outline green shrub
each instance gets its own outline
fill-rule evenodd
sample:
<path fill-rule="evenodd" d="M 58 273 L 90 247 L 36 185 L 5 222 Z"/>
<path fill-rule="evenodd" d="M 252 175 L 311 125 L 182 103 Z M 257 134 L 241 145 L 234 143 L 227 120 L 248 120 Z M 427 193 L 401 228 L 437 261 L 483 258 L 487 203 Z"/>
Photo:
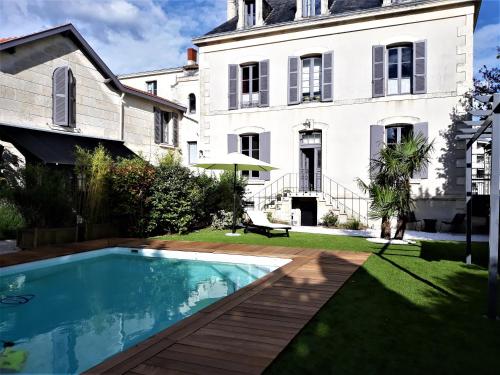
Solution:
<path fill-rule="evenodd" d="M 16 231 L 22 229 L 25 224 L 23 217 L 21 213 L 15 205 L 2 199 L 0 202 L 0 239 L 15 238 L 16 236 Z"/>
<path fill-rule="evenodd" d="M 150 215 L 147 230 L 150 234 L 179 233 L 185 233 L 195 227 L 200 208 L 202 205 L 203 193 L 189 169 L 176 162 L 172 163 L 168 163 L 162 162 L 157 169 L 154 181 L 151 188 L 151 196 L 148 202 L 148 206 L 150 210 Z"/>
<path fill-rule="evenodd" d="M 225 210 L 221 210 L 216 213 L 211 215 L 212 219 L 211 228 L 215 230 L 220 230 L 230 228 L 232 225 L 233 216 L 232 212 L 224 211 Z"/>
<path fill-rule="evenodd" d="M 155 176 L 155 168 L 139 157 L 129 159 L 119 159 L 112 168 L 111 179 L 111 210 L 114 219 L 119 221 L 122 226 L 123 231 L 131 235 L 135 235 L 144 236 L 149 216 L 146 207 L 150 198 L 150 192 Z"/>
<path fill-rule="evenodd" d="M 348 222 L 344 224 L 344 227 L 345 229 L 358 230 L 361 228 L 361 224 L 359 220 L 355 219 L 351 219 L 347 221 Z"/>
<path fill-rule="evenodd" d="M 334 227 L 337 225 L 338 221 L 338 215 L 332 210 L 330 210 L 323 216 L 322 221 L 323 225 L 329 227 Z"/>

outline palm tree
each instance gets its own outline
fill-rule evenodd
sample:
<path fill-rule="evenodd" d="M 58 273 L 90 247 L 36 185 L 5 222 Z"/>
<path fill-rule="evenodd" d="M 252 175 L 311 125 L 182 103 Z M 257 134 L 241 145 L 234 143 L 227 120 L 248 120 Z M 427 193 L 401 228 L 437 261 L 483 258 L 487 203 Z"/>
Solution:
<path fill-rule="evenodd" d="M 395 238 L 402 239 L 406 228 L 408 216 L 415 206 L 415 201 L 411 194 L 411 186 L 410 181 L 413 175 L 427 167 L 433 148 L 433 142 L 428 143 L 427 139 L 421 135 L 409 135 L 400 143 L 383 147 L 380 151 L 378 159 L 372 159 L 370 167 L 371 181 L 368 185 L 358 178 L 358 184 L 362 190 L 370 195 L 370 217 L 374 219 L 382 219 L 381 237 L 385 239 L 391 239 L 390 219 L 397 215 L 398 223 Z"/>

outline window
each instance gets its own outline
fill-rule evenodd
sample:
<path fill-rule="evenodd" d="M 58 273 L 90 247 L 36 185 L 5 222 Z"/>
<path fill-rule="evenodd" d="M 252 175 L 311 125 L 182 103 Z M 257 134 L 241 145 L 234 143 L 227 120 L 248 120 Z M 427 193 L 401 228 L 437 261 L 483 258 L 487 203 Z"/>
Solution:
<path fill-rule="evenodd" d="M 157 95 L 157 81 L 148 81 L 150 82 L 146 82 L 147 90 L 148 93 L 155 95 Z"/>
<path fill-rule="evenodd" d="M 53 75 L 53 122 L 55 125 L 76 127 L 76 80 L 71 69 L 67 66 L 55 68 Z"/>
<path fill-rule="evenodd" d="M 404 124 L 396 124 L 398 125 L 393 125 L 386 127 L 386 143 L 388 147 L 393 146 L 396 144 L 401 143 L 401 141 L 407 137 L 411 136 L 413 132 L 413 126 Z"/>
<path fill-rule="evenodd" d="M 191 93 L 188 98 L 189 102 L 189 113 L 194 114 L 192 113 L 196 113 L 196 98 L 195 94 Z"/>
<path fill-rule="evenodd" d="M 321 57 L 308 57 L 302 59 L 302 101 L 321 101 Z"/>
<path fill-rule="evenodd" d="M 249 64 L 241 67 L 241 74 L 242 80 L 241 84 L 242 90 L 242 95 L 241 104 L 242 108 L 254 107 L 259 105 L 259 64 Z"/>
<path fill-rule="evenodd" d="M 241 135 L 241 153 L 256 159 L 259 159 L 259 134 L 250 134 L 246 135 Z M 259 171 L 242 171 L 242 175 L 248 178 L 259 178 Z"/>
<path fill-rule="evenodd" d="M 411 93 L 412 89 L 412 80 L 413 62 L 412 47 L 408 46 L 400 46 L 398 47 L 394 47 L 388 48 L 387 58 L 388 60 L 388 71 L 387 78 L 388 76 L 387 89 L 388 95 L 403 94 Z"/>
<path fill-rule="evenodd" d="M 168 144 L 172 143 L 171 142 L 172 136 L 172 126 L 171 122 L 172 118 L 172 113 L 170 112 L 162 112 L 162 118 L 161 139 L 161 143 Z"/>
<path fill-rule="evenodd" d="M 191 142 L 188 142 L 188 162 L 190 165 L 195 164 L 198 162 L 198 155 L 197 142 L 195 141 Z"/>
<path fill-rule="evenodd" d="M 321 0 L 302 0 L 303 2 L 303 10 L 302 8 L 303 13 L 303 17 L 310 17 L 318 15 L 322 14 L 321 13 Z"/>
<path fill-rule="evenodd" d="M 245 27 L 251 27 L 255 25 L 256 17 L 256 11 L 255 0 L 246 0 L 245 3 Z"/>

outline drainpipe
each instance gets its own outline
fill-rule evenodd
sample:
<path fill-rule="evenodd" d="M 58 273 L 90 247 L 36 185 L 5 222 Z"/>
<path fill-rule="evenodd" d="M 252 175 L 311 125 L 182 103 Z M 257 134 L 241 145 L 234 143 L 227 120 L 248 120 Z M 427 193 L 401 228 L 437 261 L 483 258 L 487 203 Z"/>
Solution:
<path fill-rule="evenodd" d="M 125 104 L 124 99 L 125 93 L 122 93 L 120 99 L 120 112 L 119 116 L 120 128 L 120 140 L 124 141 L 124 126 L 125 128 L 124 121 L 124 106 Z"/>

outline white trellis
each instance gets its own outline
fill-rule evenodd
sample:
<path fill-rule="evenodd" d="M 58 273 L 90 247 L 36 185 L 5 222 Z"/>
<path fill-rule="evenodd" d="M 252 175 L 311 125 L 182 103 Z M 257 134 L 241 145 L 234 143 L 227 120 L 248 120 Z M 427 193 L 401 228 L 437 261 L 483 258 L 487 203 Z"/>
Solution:
<path fill-rule="evenodd" d="M 472 152 L 473 144 L 479 140 L 484 140 L 491 143 L 491 171 L 489 237 L 489 255 L 488 302 L 488 317 L 492 319 L 496 319 L 497 315 L 496 307 L 497 303 L 497 283 L 499 248 L 500 197 L 500 94 L 477 96 L 475 99 L 488 105 L 489 109 L 483 110 L 474 110 L 469 113 L 473 116 L 480 117 L 481 121 L 465 121 L 466 128 L 460 129 L 461 134 L 457 135 L 457 139 L 466 141 L 466 197 L 467 219 L 466 244 L 466 263 L 471 264 L 472 209 Z"/>

